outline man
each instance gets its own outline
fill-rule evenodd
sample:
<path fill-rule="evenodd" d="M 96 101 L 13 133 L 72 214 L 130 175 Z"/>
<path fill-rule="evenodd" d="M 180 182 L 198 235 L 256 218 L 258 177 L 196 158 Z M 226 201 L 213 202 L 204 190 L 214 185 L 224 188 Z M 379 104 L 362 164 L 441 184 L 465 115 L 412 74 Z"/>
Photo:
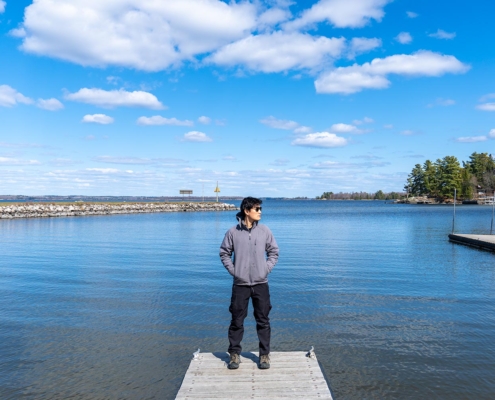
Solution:
<path fill-rule="evenodd" d="M 262 206 L 262 200 L 251 197 L 247 197 L 242 200 L 239 212 L 236 216 L 238 220 L 238 224 L 227 231 L 220 248 L 220 257 L 224 266 L 233 277 L 232 297 L 229 310 L 232 316 L 230 326 L 228 331 L 230 360 L 228 369 L 237 369 L 240 363 L 241 343 L 244 331 L 244 320 L 247 315 L 249 301 L 251 297 L 254 310 L 254 314 L 259 342 L 260 369 L 270 369 L 270 339 L 271 331 L 269 319 L 269 314 L 271 307 L 269 289 L 267 277 L 277 262 L 279 253 L 279 248 L 269 228 L 258 223 L 261 218 Z M 231 259 L 234 252 L 234 261 Z"/>

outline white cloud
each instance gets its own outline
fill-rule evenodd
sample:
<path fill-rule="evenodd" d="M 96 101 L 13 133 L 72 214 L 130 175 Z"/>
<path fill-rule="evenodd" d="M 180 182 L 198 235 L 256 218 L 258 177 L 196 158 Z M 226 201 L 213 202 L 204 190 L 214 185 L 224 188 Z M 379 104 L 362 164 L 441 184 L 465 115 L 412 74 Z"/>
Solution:
<path fill-rule="evenodd" d="M 92 88 L 83 88 L 78 91 L 79 92 L 66 94 L 65 99 L 90 104 L 106 108 L 125 107 L 141 107 L 153 109 L 162 109 L 166 108 L 153 94 L 142 91 L 138 91 L 128 92 L 123 89 L 107 91 L 102 89 Z"/>
<path fill-rule="evenodd" d="M 88 123 L 94 123 L 101 124 L 105 125 L 114 123 L 114 118 L 111 117 L 104 114 L 94 114 L 92 115 L 85 115 L 82 120 L 81 122 Z"/>
<path fill-rule="evenodd" d="M 18 92 L 18 91 L 7 85 L 0 85 L 0 106 L 5 107 L 11 107 L 16 105 L 20 103 L 25 104 L 32 104 L 33 100 L 29 98 Z"/>
<path fill-rule="evenodd" d="M 5 11 L 6 3 L 4 0 L 0 0 L 0 13 L 3 13 Z"/>
<path fill-rule="evenodd" d="M 341 147 L 347 145 L 348 143 L 347 139 L 340 137 L 333 133 L 325 132 L 319 132 L 315 133 L 311 133 L 299 138 L 295 139 L 291 144 L 296 146 L 319 147 L 330 148 L 337 147 Z"/>
<path fill-rule="evenodd" d="M 402 44 L 408 44 L 412 42 L 414 40 L 409 32 L 400 32 L 395 38 L 395 40 Z"/>
<path fill-rule="evenodd" d="M 412 130 L 404 130 L 400 132 L 401 135 L 406 136 L 411 136 L 416 134 L 418 133 Z"/>
<path fill-rule="evenodd" d="M 361 120 L 354 120 L 353 123 L 355 125 L 369 124 L 374 122 L 373 118 L 365 117 Z"/>
<path fill-rule="evenodd" d="M 394 128 L 393 124 L 385 124 L 383 127 L 386 129 L 392 129 Z"/>
<path fill-rule="evenodd" d="M 201 116 L 198 118 L 198 122 L 200 122 L 202 124 L 207 125 L 211 123 L 211 118 L 210 118 L 206 116 Z"/>
<path fill-rule="evenodd" d="M 160 116 L 145 117 L 143 116 L 138 118 L 137 123 L 139 125 L 162 125 L 185 126 L 192 126 L 194 125 L 193 121 L 187 120 L 179 120 L 176 118 L 165 118 Z"/>
<path fill-rule="evenodd" d="M 377 161 L 370 161 L 359 163 L 354 163 L 331 161 L 323 161 L 325 162 L 316 163 L 309 168 L 320 169 L 361 169 L 365 168 L 367 169 L 373 167 L 382 167 L 390 164 L 389 162 Z M 365 158 L 363 157 L 352 157 L 355 158 Z"/>
<path fill-rule="evenodd" d="M 439 39 L 445 39 L 450 40 L 448 39 L 453 39 L 456 37 L 456 33 L 454 32 L 451 33 L 438 29 L 437 32 L 428 35 L 431 37 L 433 37 Z"/>
<path fill-rule="evenodd" d="M 210 142 L 213 140 L 205 134 L 205 133 L 197 131 L 192 131 L 185 134 L 182 140 L 184 141 L 195 142 Z"/>
<path fill-rule="evenodd" d="M 299 126 L 298 128 L 294 129 L 294 133 L 299 133 L 297 134 L 304 133 L 308 133 L 312 132 L 312 128 L 307 126 Z"/>
<path fill-rule="evenodd" d="M 279 8 L 271 8 L 262 13 L 258 18 L 258 24 L 260 29 L 271 27 L 288 20 L 291 16 L 290 10 Z"/>
<path fill-rule="evenodd" d="M 350 43 L 348 53 L 348 58 L 351 59 L 355 58 L 355 56 L 361 54 L 366 53 L 375 49 L 382 46 L 382 42 L 381 39 L 375 38 L 366 38 L 363 37 L 359 38 L 353 38 Z"/>
<path fill-rule="evenodd" d="M 318 93 L 334 93 L 349 94 L 358 92 L 364 89 L 381 89 L 386 88 L 390 85 L 390 81 L 385 76 L 392 74 L 407 76 L 439 76 L 449 73 L 465 73 L 470 67 L 463 63 L 453 56 L 445 55 L 428 51 L 419 51 L 410 55 L 403 54 L 390 56 L 382 59 L 378 58 L 362 65 L 355 64 L 348 67 L 340 67 L 328 72 L 323 73 L 315 82 L 315 88 Z"/>
<path fill-rule="evenodd" d="M 39 161 L 35 160 L 25 160 L 7 157 L 0 157 L 0 165 L 7 165 L 11 166 L 24 165 L 38 165 L 42 164 Z"/>
<path fill-rule="evenodd" d="M 348 124 L 342 123 L 338 123 L 332 125 L 329 130 L 332 132 L 339 133 L 350 133 L 359 134 L 364 132 L 356 127 L 356 126 Z"/>
<path fill-rule="evenodd" d="M 296 129 L 300 126 L 297 122 L 290 120 L 284 120 L 278 119 L 273 116 L 269 116 L 269 117 L 263 119 L 259 121 L 263 124 L 275 129 L 292 130 Z"/>
<path fill-rule="evenodd" d="M 99 172 L 97 173 L 108 174 L 115 174 L 121 172 L 120 170 L 113 168 L 86 168 L 86 171 Z"/>
<path fill-rule="evenodd" d="M 433 103 L 428 104 L 427 108 L 428 107 L 431 108 L 435 106 L 442 106 L 446 107 L 447 106 L 451 106 L 456 104 L 455 100 L 449 99 L 437 98 L 435 102 Z"/>
<path fill-rule="evenodd" d="M 487 94 L 483 96 L 479 99 L 480 102 L 484 102 L 491 99 L 495 99 L 495 93 L 490 93 L 488 94 Z"/>
<path fill-rule="evenodd" d="M 495 111 L 495 103 L 483 103 L 485 104 L 481 104 L 475 107 L 477 108 L 477 109 L 485 111 Z"/>
<path fill-rule="evenodd" d="M 103 156 L 99 156 L 92 159 L 95 161 L 104 163 L 119 164 L 141 165 L 152 164 L 153 162 L 154 161 L 146 158 L 130 157 L 123 157 Z"/>
<path fill-rule="evenodd" d="M 224 66 L 232 66 L 241 65 L 252 71 L 258 71 L 269 73 L 286 71 L 292 69 L 307 69 L 320 68 L 332 58 L 339 57 L 345 46 L 345 38 L 337 38 L 317 37 L 296 32 L 292 33 L 278 31 L 272 33 L 257 35 L 251 35 L 236 42 L 227 45 L 208 57 L 205 61 Z"/>
<path fill-rule="evenodd" d="M 49 98 L 51 99 L 38 99 L 36 106 L 39 108 L 50 111 L 56 111 L 60 110 L 64 108 L 64 106 L 59 100 L 54 98 Z"/>
<path fill-rule="evenodd" d="M 474 136 L 472 137 L 460 137 L 454 140 L 458 141 L 456 142 L 465 143 L 471 143 L 482 142 L 487 140 L 487 137 L 485 136 Z"/>
<path fill-rule="evenodd" d="M 26 31 L 21 48 L 27 52 L 55 57 L 86 66 L 103 66 L 114 65 L 150 71 L 158 71 L 177 64 L 184 60 L 191 60 L 197 55 L 212 51 L 226 44 L 244 37 L 256 27 L 257 6 L 249 2 L 235 2 L 229 3 L 218 0 L 192 0 L 170 1 L 140 0 L 112 1 L 78 0 L 39 0 L 26 7 L 22 28 Z"/>
<path fill-rule="evenodd" d="M 326 21 L 339 28 L 352 27 L 350 28 L 362 27 L 366 25 L 373 19 L 380 22 L 384 15 L 383 7 L 392 0 L 355 0 L 351 1 L 345 0 L 320 0 L 309 9 L 305 10 L 299 18 L 284 25 L 285 29 L 300 29 L 313 24 Z"/>
<path fill-rule="evenodd" d="M 491 129 L 489 133 L 488 132 L 488 137 L 491 139 L 495 139 L 495 129 Z"/>
<path fill-rule="evenodd" d="M 418 17 L 419 15 L 420 14 L 410 11 L 406 11 L 407 17 L 413 19 Z"/>

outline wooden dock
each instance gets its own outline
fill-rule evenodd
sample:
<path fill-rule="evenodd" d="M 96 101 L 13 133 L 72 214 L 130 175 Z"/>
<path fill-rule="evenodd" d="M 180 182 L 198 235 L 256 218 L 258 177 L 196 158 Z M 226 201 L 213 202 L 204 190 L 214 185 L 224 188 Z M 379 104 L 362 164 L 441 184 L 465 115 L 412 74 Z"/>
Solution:
<path fill-rule="evenodd" d="M 449 234 L 449 240 L 452 242 L 461 244 L 481 249 L 495 252 L 495 235 L 489 235 L 467 234 Z"/>
<path fill-rule="evenodd" d="M 259 370 L 258 365 L 258 355 L 254 353 L 241 353 L 241 363 L 238 370 L 230 370 L 226 367 L 230 357 L 228 353 L 220 352 L 217 353 L 198 353 L 191 362 L 176 398 L 177 400 L 192 399 L 212 400 L 233 399 L 255 399 L 260 398 L 267 399 L 323 399 L 332 400 L 332 395 L 322 370 L 315 356 L 309 357 L 310 353 L 302 352 L 270 352 L 271 368 L 267 370 Z"/>

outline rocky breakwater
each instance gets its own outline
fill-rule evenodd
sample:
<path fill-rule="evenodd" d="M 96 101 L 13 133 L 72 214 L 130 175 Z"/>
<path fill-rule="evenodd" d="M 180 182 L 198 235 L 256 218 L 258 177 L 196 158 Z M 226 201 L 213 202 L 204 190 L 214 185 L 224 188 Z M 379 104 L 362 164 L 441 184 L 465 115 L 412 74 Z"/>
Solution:
<path fill-rule="evenodd" d="M 98 204 L 85 203 L 79 204 L 30 204 L 0 205 L 0 219 L 27 218 L 54 217 L 77 216 L 141 213 L 183 212 L 214 211 L 233 211 L 237 209 L 234 205 L 223 203 L 197 203 L 189 202 L 187 203 L 126 203 L 110 204 L 112 203 Z"/>

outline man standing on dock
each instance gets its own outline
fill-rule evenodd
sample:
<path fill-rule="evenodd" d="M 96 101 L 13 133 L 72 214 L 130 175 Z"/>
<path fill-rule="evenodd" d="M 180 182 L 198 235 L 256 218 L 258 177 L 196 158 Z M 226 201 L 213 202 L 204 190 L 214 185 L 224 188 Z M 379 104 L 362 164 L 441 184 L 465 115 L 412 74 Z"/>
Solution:
<path fill-rule="evenodd" d="M 236 216 L 238 220 L 238 224 L 227 231 L 220 248 L 220 257 L 224 266 L 233 277 L 233 284 L 231 302 L 229 310 L 232 316 L 228 334 L 230 345 L 228 351 L 230 355 L 229 369 L 237 369 L 240 363 L 241 343 L 244 332 L 244 321 L 247 314 L 249 301 L 251 297 L 254 310 L 254 314 L 259 342 L 260 369 L 270 369 L 270 341 L 271 329 L 269 319 L 269 313 L 271 309 L 270 296 L 267 276 L 278 261 L 279 249 L 270 229 L 264 225 L 258 223 L 261 218 L 262 206 L 262 200 L 251 197 L 247 197 L 242 200 L 239 212 Z M 234 260 L 231 259 L 234 253 Z"/>

